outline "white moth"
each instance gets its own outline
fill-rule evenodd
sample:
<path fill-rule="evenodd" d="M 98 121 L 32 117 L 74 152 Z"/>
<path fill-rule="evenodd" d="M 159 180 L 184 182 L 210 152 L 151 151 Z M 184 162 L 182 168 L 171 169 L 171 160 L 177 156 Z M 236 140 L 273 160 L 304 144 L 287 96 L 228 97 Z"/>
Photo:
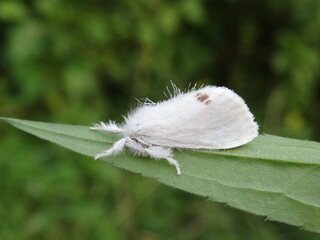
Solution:
<path fill-rule="evenodd" d="M 112 121 L 106 123 L 102 122 L 95 124 L 89 129 L 121 134 L 123 137 L 118 141 L 109 149 L 96 155 L 94 159 L 97 159 L 122 152 L 125 146 L 129 148 L 135 155 L 142 156 L 147 156 L 157 159 L 166 159 L 170 165 L 174 165 L 179 176 L 181 172 L 179 164 L 173 157 L 172 148 L 185 149 L 225 149 L 234 148 L 246 144 L 258 136 L 258 126 L 243 99 L 230 89 L 223 87 L 208 86 L 198 89 L 194 88 L 187 92 L 183 93 L 173 84 L 174 94 L 170 94 L 170 98 L 165 101 L 154 103 L 148 99 L 125 117 L 125 123 L 118 125 Z"/>

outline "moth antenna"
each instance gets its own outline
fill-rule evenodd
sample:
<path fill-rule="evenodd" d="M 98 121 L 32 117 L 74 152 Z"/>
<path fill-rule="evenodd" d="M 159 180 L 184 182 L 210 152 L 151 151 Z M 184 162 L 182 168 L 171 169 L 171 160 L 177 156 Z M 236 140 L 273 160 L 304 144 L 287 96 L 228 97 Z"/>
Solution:
<path fill-rule="evenodd" d="M 89 128 L 92 130 L 104 131 L 112 133 L 121 133 L 123 130 L 113 121 L 111 120 L 107 123 L 103 122 L 97 123 L 93 123 L 93 126 Z"/>
<path fill-rule="evenodd" d="M 195 83 L 193 87 L 189 90 L 191 92 L 197 90 L 197 83 Z"/>
<path fill-rule="evenodd" d="M 174 98 L 176 95 L 176 86 L 171 79 L 170 82 L 173 92 L 172 96 L 173 95 Z"/>
<path fill-rule="evenodd" d="M 174 97 L 175 97 L 181 94 L 182 92 L 174 83 L 171 79 L 170 81 L 171 85 L 173 92 L 174 93 L 171 93 L 168 87 L 168 85 L 166 88 L 168 92 L 169 93 L 171 98 Z"/>
<path fill-rule="evenodd" d="M 189 82 L 188 87 L 187 86 L 186 92 L 192 91 L 191 84 L 191 82 Z"/>
<path fill-rule="evenodd" d="M 143 105 L 155 105 L 156 103 L 151 100 L 152 99 L 146 98 L 141 99 L 143 100 Z"/>
<path fill-rule="evenodd" d="M 191 86 L 192 84 L 193 83 L 189 82 L 188 86 L 185 90 L 184 92 L 187 93 L 194 91 L 195 91 L 197 84 L 196 82 L 193 86 Z"/>
<path fill-rule="evenodd" d="M 121 115 L 125 121 L 126 122 L 127 122 L 131 115 L 130 112 L 127 116 L 123 115 Z"/>
<path fill-rule="evenodd" d="M 143 100 L 143 98 L 138 99 L 140 98 L 133 98 L 136 100 L 132 103 L 130 103 L 130 107 L 131 111 L 133 109 L 139 108 L 137 107 L 141 107 L 145 104 L 140 100 Z"/>
<path fill-rule="evenodd" d="M 139 106 L 142 106 L 143 104 L 143 102 L 141 102 L 142 98 L 141 100 L 137 98 L 135 98 L 135 99 Z"/>
<path fill-rule="evenodd" d="M 168 93 L 170 98 L 172 98 L 173 97 L 171 92 L 170 91 L 169 87 L 167 86 L 166 85 L 166 89 Z"/>
<path fill-rule="evenodd" d="M 171 86 L 172 84 L 173 91 L 173 95 L 174 97 L 180 95 L 181 94 L 181 90 L 174 84 L 172 80 L 170 80 Z"/>
<path fill-rule="evenodd" d="M 164 94 L 167 99 L 169 99 L 168 95 L 167 95 L 166 91 L 163 91 Z"/>

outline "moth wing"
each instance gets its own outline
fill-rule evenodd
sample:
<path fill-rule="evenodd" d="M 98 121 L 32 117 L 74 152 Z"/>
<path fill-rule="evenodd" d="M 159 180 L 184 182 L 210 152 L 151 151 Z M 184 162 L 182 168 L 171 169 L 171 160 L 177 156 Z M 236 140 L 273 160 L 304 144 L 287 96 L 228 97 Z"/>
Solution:
<path fill-rule="evenodd" d="M 255 138 L 258 134 L 258 126 L 243 99 L 231 90 L 223 87 L 217 87 L 209 86 L 198 90 L 179 95 L 167 101 L 158 104 L 154 107 L 141 109 L 141 116 L 136 116 L 140 119 L 145 119 L 140 122 L 141 127 L 137 133 L 140 141 L 146 143 L 155 145 L 179 148 L 204 149 L 226 149 L 240 146 L 249 142 Z M 138 110 L 136 115 L 140 115 Z M 135 114 L 131 117 L 135 118 Z"/>

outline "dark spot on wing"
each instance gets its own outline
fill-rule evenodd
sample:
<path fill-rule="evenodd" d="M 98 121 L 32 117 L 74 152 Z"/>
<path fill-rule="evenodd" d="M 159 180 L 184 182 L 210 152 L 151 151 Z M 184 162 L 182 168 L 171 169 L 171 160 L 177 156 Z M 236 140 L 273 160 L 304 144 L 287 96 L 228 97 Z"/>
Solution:
<path fill-rule="evenodd" d="M 203 103 L 206 105 L 208 105 L 212 103 L 213 102 L 209 99 Z"/>
<path fill-rule="evenodd" d="M 210 97 L 209 96 L 208 94 L 199 92 L 199 94 L 198 92 L 195 96 L 199 102 L 204 103 L 202 102 L 206 102 L 204 104 L 208 105 L 211 101 L 212 100 L 206 100 Z"/>

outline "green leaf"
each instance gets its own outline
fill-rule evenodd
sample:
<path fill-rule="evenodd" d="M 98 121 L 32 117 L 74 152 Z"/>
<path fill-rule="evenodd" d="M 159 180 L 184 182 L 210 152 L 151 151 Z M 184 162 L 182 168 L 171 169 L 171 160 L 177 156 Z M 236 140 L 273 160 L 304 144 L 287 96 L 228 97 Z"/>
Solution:
<path fill-rule="evenodd" d="M 173 187 L 202 196 L 208 197 L 211 201 L 223 202 L 230 206 L 256 214 L 266 216 L 267 219 L 283 222 L 302 227 L 303 229 L 320 232 L 320 144 L 315 142 L 298 140 L 268 135 L 261 135 L 253 141 L 241 147 L 229 150 L 212 151 L 204 150 L 191 151 L 193 150 L 175 151 L 174 153 L 181 166 L 182 176 L 177 176 L 174 168 L 164 161 L 157 162 L 147 158 L 133 157 L 128 150 L 121 154 L 104 159 L 112 165 L 156 179 L 160 182 Z M 1 119 L 22 130 L 60 145 L 74 151 L 91 157 L 111 147 L 120 136 L 93 131 L 90 131 L 88 126 L 79 126 L 38 122 L 7 118 L 0 118 Z"/>

